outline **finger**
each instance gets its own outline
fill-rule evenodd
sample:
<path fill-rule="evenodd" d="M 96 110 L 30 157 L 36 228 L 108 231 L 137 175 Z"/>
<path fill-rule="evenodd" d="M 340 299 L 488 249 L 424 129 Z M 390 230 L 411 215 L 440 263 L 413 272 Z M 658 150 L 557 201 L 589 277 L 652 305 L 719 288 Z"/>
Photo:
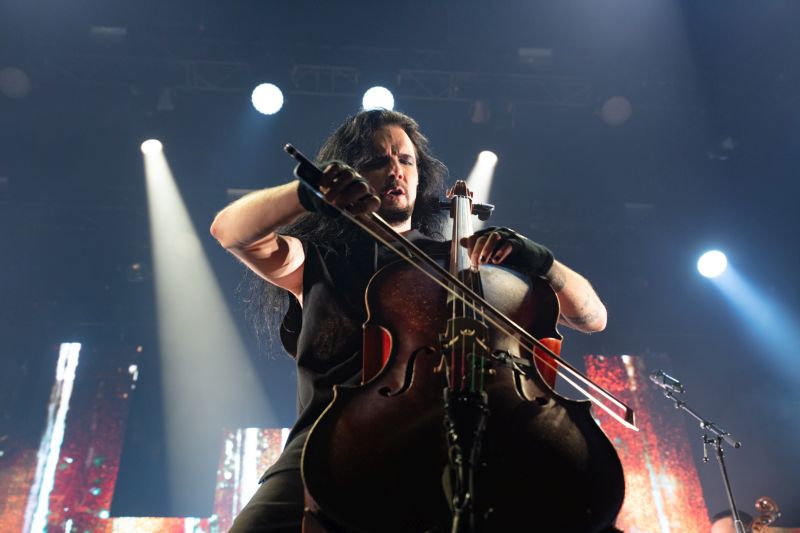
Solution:
<path fill-rule="evenodd" d="M 342 185 L 338 184 L 325 195 L 327 200 L 336 205 L 342 207 L 347 207 L 357 202 L 366 196 L 376 194 L 367 181 L 359 176 L 354 177 L 346 176 L 346 182 Z"/>
<path fill-rule="evenodd" d="M 355 215 L 360 215 L 377 211 L 381 205 L 381 201 L 379 197 L 375 195 L 366 195 L 348 207 L 348 211 Z"/>
<path fill-rule="evenodd" d="M 341 168 L 334 167 L 333 171 L 328 176 L 327 182 L 325 186 L 321 186 L 320 189 L 326 197 L 330 197 L 332 199 L 339 195 L 341 191 L 348 187 L 352 181 L 359 177 L 355 170 L 349 167 Z"/>
<path fill-rule="evenodd" d="M 339 169 L 345 168 L 347 165 L 341 161 L 335 160 L 329 162 L 323 167 L 321 169 L 323 173 L 327 173 L 332 171 L 335 172 Z"/>
<path fill-rule="evenodd" d="M 468 250 L 470 261 L 473 266 L 478 266 L 481 262 L 481 254 L 487 238 L 486 236 L 479 236 L 472 244 L 472 248 Z"/>
<path fill-rule="evenodd" d="M 495 249 L 498 245 L 502 239 L 501 235 L 495 232 L 491 232 L 487 237 L 484 243 L 482 250 L 480 251 L 479 260 L 481 264 L 486 264 L 494 253 Z"/>
<path fill-rule="evenodd" d="M 503 262 L 513 250 L 512 244 L 507 242 L 499 248 L 494 254 L 491 261 L 495 264 L 499 264 Z"/>
<path fill-rule="evenodd" d="M 353 180 L 360 176 L 355 169 L 340 161 L 333 161 L 325 166 L 319 188 L 322 193 L 326 195 L 330 194 L 335 196 Z"/>
<path fill-rule="evenodd" d="M 471 235 L 468 237 L 461 237 L 461 246 L 467 249 L 467 256 L 470 257 L 470 261 L 472 261 L 471 256 L 472 258 L 472 253 L 475 249 L 475 244 L 478 240 L 478 237 L 475 235 Z"/>
<path fill-rule="evenodd" d="M 322 175 L 319 184 L 319 188 L 325 187 L 330 188 L 335 176 L 348 168 L 344 163 L 337 161 L 332 161 L 324 166 L 322 169 Z"/>
<path fill-rule="evenodd" d="M 475 242 L 478 238 L 474 235 L 468 237 L 462 237 L 459 242 L 461 246 L 467 248 L 467 255 L 471 255 L 472 251 L 474 248 Z"/>

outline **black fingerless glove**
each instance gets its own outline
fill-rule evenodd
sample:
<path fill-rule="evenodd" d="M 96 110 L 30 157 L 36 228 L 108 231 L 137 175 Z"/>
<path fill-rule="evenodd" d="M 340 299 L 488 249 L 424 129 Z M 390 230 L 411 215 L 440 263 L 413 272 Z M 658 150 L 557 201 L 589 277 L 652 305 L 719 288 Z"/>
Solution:
<path fill-rule="evenodd" d="M 533 241 L 509 228 L 495 227 L 486 227 L 474 233 L 476 237 L 494 232 L 499 233 L 502 239 L 496 248 L 498 249 L 508 242 L 512 247 L 512 251 L 503 263 L 531 276 L 543 276 L 547 274 L 553 265 L 554 257 L 551 251 L 544 246 Z"/>

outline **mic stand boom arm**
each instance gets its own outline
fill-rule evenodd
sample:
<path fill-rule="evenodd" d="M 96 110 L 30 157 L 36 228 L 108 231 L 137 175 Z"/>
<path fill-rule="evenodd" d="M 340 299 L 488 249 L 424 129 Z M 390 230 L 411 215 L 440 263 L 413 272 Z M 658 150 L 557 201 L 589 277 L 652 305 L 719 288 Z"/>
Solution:
<path fill-rule="evenodd" d="M 708 460 L 707 446 L 713 444 L 723 480 L 726 493 L 737 533 L 747 533 L 740 518 L 735 503 L 724 459 L 724 453 L 722 447 L 723 440 L 734 448 L 740 448 L 742 443 L 734 439 L 732 435 L 715 424 L 705 419 L 683 401 L 675 396 L 671 390 L 664 389 L 664 395 L 673 401 L 676 409 L 681 409 L 697 420 L 700 424 L 700 428 L 705 431 L 712 432 L 715 436 L 711 437 L 708 433 L 704 432 L 702 436 L 703 442 L 703 462 L 707 464 Z"/>

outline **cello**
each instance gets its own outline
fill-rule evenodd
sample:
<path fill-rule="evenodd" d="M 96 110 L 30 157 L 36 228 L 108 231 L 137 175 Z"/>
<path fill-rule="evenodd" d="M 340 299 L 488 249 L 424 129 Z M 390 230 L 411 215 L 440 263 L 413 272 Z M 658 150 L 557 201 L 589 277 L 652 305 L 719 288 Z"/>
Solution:
<path fill-rule="evenodd" d="M 591 388 L 599 394 L 588 397 L 611 413 L 604 400 L 625 412 L 616 418 L 633 427 L 633 411 L 581 375 L 557 354 L 560 338 L 555 326 L 559 314 L 556 296 L 544 280 L 531 279 L 503 266 L 483 266 L 479 272 L 471 269 L 460 239 L 471 234 L 470 215 L 474 209 L 463 181 L 454 187 L 450 206 L 454 229 L 447 268 L 395 233 L 375 213 L 361 218 L 342 213 L 396 252 L 402 259 L 377 271 L 369 282 L 365 298 L 369 318 L 364 327 L 364 373 L 361 387 L 335 387 L 334 399 L 310 430 L 303 453 L 302 470 L 309 510 L 306 522 L 330 531 L 376 532 L 437 531 L 609 531 L 623 500 L 624 488 L 621 465 L 613 447 L 591 417 L 588 402 L 569 400 L 556 394 L 540 370 L 556 370 L 581 391 Z M 320 170 L 289 145 L 286 150 L 299 161 L 295 175 L 313 183 Z"/>

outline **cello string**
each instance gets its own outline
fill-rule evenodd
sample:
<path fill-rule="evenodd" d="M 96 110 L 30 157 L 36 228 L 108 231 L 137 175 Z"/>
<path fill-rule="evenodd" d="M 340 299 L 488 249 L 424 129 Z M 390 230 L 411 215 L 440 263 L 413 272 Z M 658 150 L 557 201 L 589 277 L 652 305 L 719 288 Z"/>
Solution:
<path fill-rule="evenodd" d="M 489 351 L 479 345 L 477 336 L 472 336 L 469 370 L 470 374 L 470 392 L 475 393 L 484 391 L 484 365 Z M 454 194 L 451 200 L 451 204 L 457 215 L 458 222 L 455 228 L 463 228 L 463 233 L 453 236 L 459 243 L 461 238 L 470 236 L 474 233 L 472 221 L 471 204 L 472 200 L 470 197 Z M 484 297 L 480 272 L 476 272 L 470 269 L 462 269 L 462 276 L 470 290 L 476 294 Z M 468 295 L 465 299 L 470 301 L 474 305 L 470 308 L 470 318 L 479 322 L 486 327 L 485 314 L 483 307 L 470 300 Z M 466 251 L 462 251 L 463 247 L 459 247 L 461 253 L 466 256 Z M 482 356 L 477 355 L 482 352 Z"/>
<path fill-rule="evenodd" d="M 466 389 L 468 378 L 470 392 L 474 392 L 474 355 L 475 347 L 474 336 L 472 336 L 469 347 L 466 342 L 462 342 L 462 377 L 463 381 L 461 390 Z M 460 233 L 455 235 L 456 230 L 470 227 L 464 222 L 469 222 L 468 218 L 465 214 L 466 210 L 462 196 L 454 195 L 451 202 L 455 212 L 455 218 L 457 222 L 454 226 L 454 233 L 453 237 L 454 245 L 458 247 L 458 242 L 465 235 Z M 465 255 L 463 248 L 459 247 L 459 255 L 456 259 L 451 258 L 452 265 L 457 269 L 459 278 L 465 285 L 472 289 L 471 283 L 472 277 L 463 267 Z M 475 310 L 463 304 L 463 309 L 460 316 L 468 318 L 474 319 Z"/>

